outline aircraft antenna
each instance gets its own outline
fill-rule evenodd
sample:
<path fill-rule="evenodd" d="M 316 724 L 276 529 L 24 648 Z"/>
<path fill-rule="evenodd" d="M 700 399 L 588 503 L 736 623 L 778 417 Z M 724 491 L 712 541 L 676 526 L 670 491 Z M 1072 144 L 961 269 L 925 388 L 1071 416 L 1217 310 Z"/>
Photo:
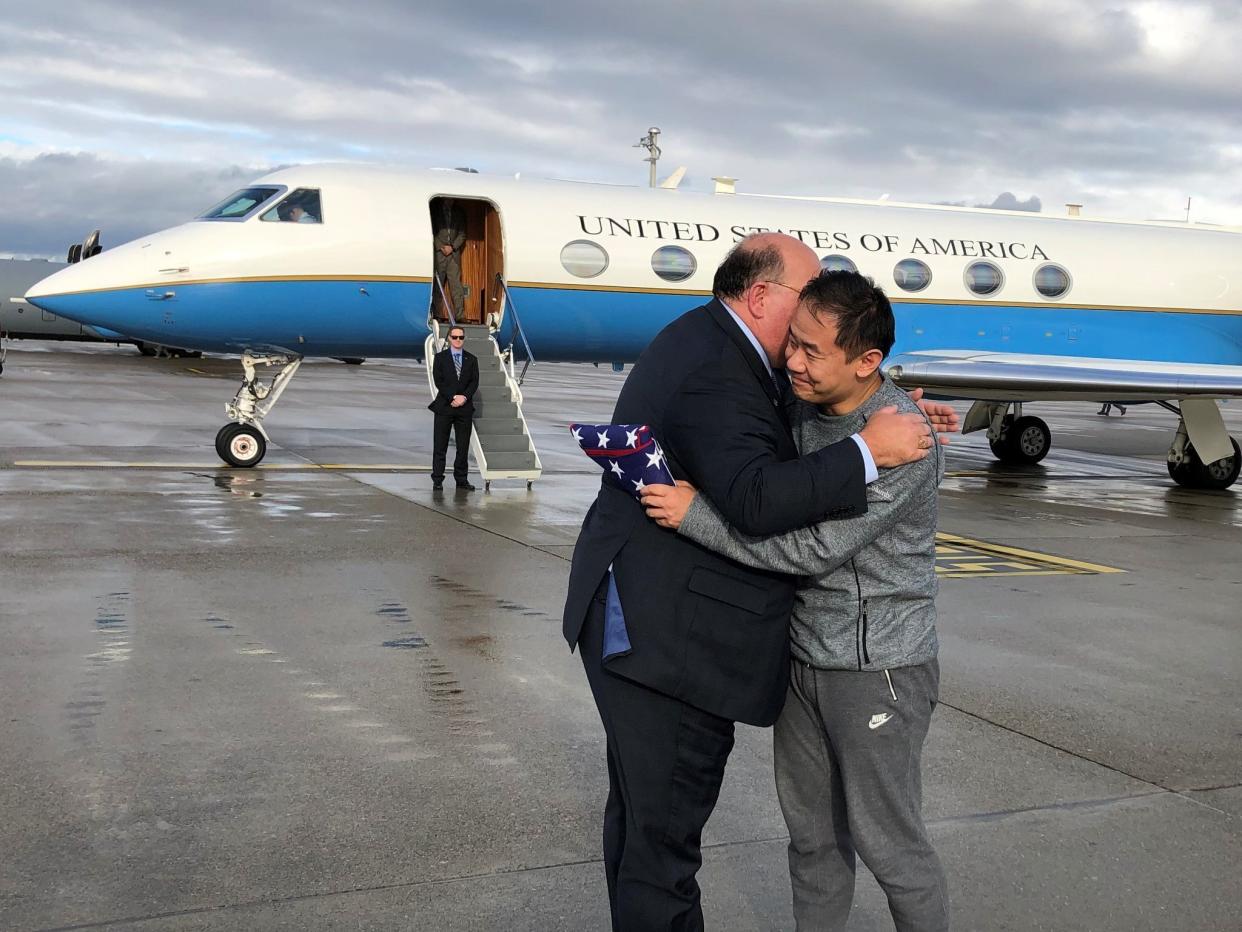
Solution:
<path fill-rule="evenodd" d="M 1190 216 L 1191 206 L 1191 197 L 1188 197 L 1187 201 L 1185 217 L 1185 221 L 1188 225 Z"/>
<path fill-rule="evenodd" d="M 649 186 L 653 188 L 657 186 L 657 163 L 661 154 L 661 150 L 656 141 L 661 131 L 658 127 L 650 127 L 646 136 L 632 147 L 645 148 L 648 152 L 648 156 L 644 161 L 649 162 Z"/>

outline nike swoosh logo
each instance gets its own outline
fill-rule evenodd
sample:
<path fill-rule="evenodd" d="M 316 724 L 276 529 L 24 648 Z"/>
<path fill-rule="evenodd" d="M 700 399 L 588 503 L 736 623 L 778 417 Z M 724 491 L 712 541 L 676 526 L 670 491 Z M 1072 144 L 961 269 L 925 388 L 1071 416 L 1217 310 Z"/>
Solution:
<path fill-rule="evenodd" d="M 886 713 L 882 714 L 877 714 L 872 716 L 867 726 L 872 730 L 875 730 L 888 722 L 893 717 L 891 713 Z"/>

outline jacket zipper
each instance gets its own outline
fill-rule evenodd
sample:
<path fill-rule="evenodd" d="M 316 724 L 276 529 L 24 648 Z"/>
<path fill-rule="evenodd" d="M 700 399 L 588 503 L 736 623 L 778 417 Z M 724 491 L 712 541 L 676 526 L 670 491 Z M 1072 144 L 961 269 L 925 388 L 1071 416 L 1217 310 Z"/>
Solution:
<path fill-rule="evenodd" d="M 863 599 L 861 604 L 862 626 L 861 632 L 862 640 L 862 651 L 864 662 L 869 666 L 871 662 L 869 655 L 867 643 L 868 629 L 868 623 L 867 600 Z"/>
<path fill-rule="evenodd" d="M 865 651 L 865 604 L 862 599 L 861 592 L 861 585 L 854 557 L 850 560 L 856 584 L 856 592 L 859 605 L 859 612 L 856 622 L 856 654 L 858 670 L 863 671 Z"/>

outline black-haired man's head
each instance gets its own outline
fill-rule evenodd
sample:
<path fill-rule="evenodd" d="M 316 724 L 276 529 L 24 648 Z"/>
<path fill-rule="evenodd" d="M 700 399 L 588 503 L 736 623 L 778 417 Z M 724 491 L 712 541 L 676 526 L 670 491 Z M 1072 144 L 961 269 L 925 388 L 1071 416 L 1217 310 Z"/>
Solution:
<path fill-rule="evenodd" d="M 895 320 L 888 298 L 872 279 L 852 271 L 826 271 L 813 278 L 802 290 L 793 320 L 786 356 L 786 368 L 796 393 L 804 400 L 844 413 L 865 399 L 879 382 L 878 368 L 895 341 Z"/>

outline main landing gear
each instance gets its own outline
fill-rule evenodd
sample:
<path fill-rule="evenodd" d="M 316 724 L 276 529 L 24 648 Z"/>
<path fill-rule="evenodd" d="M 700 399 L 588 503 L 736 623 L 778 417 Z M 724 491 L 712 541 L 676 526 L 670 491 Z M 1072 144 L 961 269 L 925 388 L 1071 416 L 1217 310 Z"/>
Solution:
<path fill-rule="evenodd" d="M 1183 401 L 1180 408 L 1164 402 L 1158 404 L 1180 415 L 1178 429 L 1168 453 L 1167 466 L 1169 475 L 1178 485 L 1188 489 L 1211 490 L 1223 490 L 1233 486 L 1242 470 L 1242 453 L 1237 440 L 1224 434 L 1224 424 L 1214 403 L 1208 409 L 1201 404 L 1193 408 L 1195 401 Z M 1224 449 L 1223 439 L 1228 439 L 1233 454 L 1205 463 L 1191 441 L 1187 421 L 1188 417 L 1207 422 L 1201 429 L 1209 430 L 1218 425 L 1215 440 L 1221 440 L 1220 447 Z"/>
<path fill-rule="evenodd" d="M 1185 399 L 1178 405 L 1161 400 L 1155 403 L 1179 416 L 1178 429 L 1167 455 L 1168 474 L 1180 487 L 1198 490 L 1223 490 L 1232 487 L 1242 471 L 1242 451 L 1237 440 L 1229 437 L 1215 400 L 1206 398 Z M 1029 465 L 1040 462 L 1051 449 L 1051 432 L 1043 419 L 1023 415 L 1022 403 L 976 401 L 962 422 L 963 434 L 986 428 L 991 451 L 1003 463 Z M 1217 459 L 1205 461 L 1192 440 L 1192 435 L 1202 449 L 1209 450 Z"/>
<path fill-rule="evenodd" d="M 992 452 L 1002 462 L 1011 464 L 1032 465 L 1043 460 L 1051 448 L 1051 433 L 1046 423 L 1038 417 L 1023 415 L 1021 401 L 1012 404 L 1013 413 L 1007 413 L 1010 406 L 1007 402 L 986 405 L 987 421 L 987 435 Z"/>
<path fill-rule="evenodd" d="M 274 406 L 303 361 L 301 357 L 278 355 L 252 355 L 248 353 L 242 356 L 243 381 L 232 402 L 226 404 L 226 412 L 231 421 L 217 432 L 215 444 L 218 455 L 228 464 L 235 467 L 253 467 L 259 464 L 266 454 L 268 439 L 261 422 Z M 256 365 L 278 366 L 279 370 L 266 385 L 256 376 Z"/>

